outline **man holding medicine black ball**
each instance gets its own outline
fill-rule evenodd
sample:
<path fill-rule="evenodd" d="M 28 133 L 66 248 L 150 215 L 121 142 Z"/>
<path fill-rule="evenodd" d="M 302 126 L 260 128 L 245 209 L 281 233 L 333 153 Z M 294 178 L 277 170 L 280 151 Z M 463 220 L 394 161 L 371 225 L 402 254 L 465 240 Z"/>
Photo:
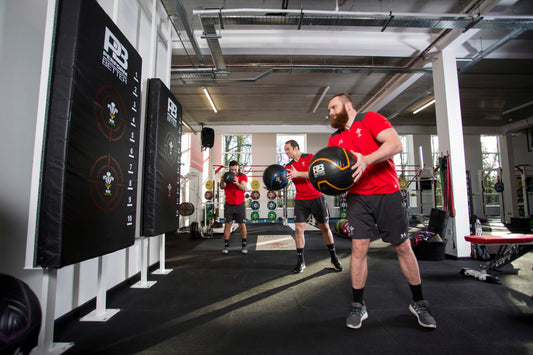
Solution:
<path fill-rule="evenodd" d="M 297 262 L 294 272 L 299 273 L 305 269 L 305 262 L 303 253 L 305 245 L 304 231 L 307 218 L 312 213 L 315 218 L 322 233 L 323 239 L 327 246 L 330 253 L 331 263 L 336 271 L 342 271 L 343 268 L 338 259 L 336 252 L 332 234 L 329 225 L 329 214 L 325 198 L 323 194 L 315 189 L 309 180 L 308 170 L 309 164 L 313 157 L 313 154 L 305 154 L 300 151 L 298 143 L 294 140 L 290 140 L 285 143 L 284 150 L 290 160 L 286 166 L 287 172 L 287 177 L 292 180 L 296 190 L 294 213 L 295 231 L 295 241 L 298 255 Z"/>
<path fill-rule="evenodd" d="M 225 222 L 224 227 L 224 241 L 225 245 L 221 253 L 228 254 L 230 250 L 229 242 L 233 220 L 235 220 L 239 225 L 242 246 L 241 253 L 246 254 L 248 253 L 247 244 L 247 231 L 245 222 L 246 218 L 245 199 L 245 195 L 248 179 L 246 174 L 239 174 L 239 163 L 234 160 L 229 163 L 229 171 L 222 175 L 220 182 L 220 188 L 225 190 L 224 218 Z"/>
<path fill-rule="evenodd" d="M 352 152 L 357 157 L 357 163 L 352 167 L 354 183 L 347 196 L 347 217 L 352 230 L 352 250 L 350 264 L 350 271 L 353 297 L 351 311 L 346 320 L 346 326 L 355 329 L 360 328 L 364 320 L 368 318 L 364 296 L 364 291 L 368 273 L 367 256 L 371 237 L 376 224 L 383 241 L 391 244 L 397 254 L 400 268 L 412 292 L 413 301 L 408 308 L 417 318 L 419 325 L 428 328 L 436 328 L 437 324 L 430 311 L 429 303 L 423 298 L 421 280 L 418 263 L 411 247 L 408 232 L 408 219 L 406 205 L 399 190 L 399 183 L 393 159 L 394 155 L 402 151 L 402 143 L 398 134 L 387 119 L 376 112 L 358 113 L 353 107 L 351 99 L 346 93 L 336 94 L 329 102 L 328 107 L 332 127 L 337 130 L 330 136 L 328 146 L 340 146 Z"/>

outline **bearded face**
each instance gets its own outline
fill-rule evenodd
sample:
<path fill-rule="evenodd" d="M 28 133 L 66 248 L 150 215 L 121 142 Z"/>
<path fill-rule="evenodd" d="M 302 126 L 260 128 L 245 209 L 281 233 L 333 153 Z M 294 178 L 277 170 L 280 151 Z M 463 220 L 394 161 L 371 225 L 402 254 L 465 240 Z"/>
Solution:
<path fill-rule="evenodd" d="M 344 129 L 349 119 L 348 114 L 344 106 L 342 106 L 342 108 L 341 112 L 331 115 L 330 114 L 331 120 L 331 127 L 335 129 Z"/>

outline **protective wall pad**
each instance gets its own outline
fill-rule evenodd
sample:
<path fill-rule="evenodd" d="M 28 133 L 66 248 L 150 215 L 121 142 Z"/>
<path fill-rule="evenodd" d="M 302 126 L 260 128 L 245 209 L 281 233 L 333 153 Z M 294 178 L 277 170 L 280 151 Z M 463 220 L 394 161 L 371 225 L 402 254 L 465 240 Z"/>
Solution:
<path fill-rule="evenodd" d="M 173 94 L 160 79 L 149 79 L 149 90 L 147 107 L 143 191 L 143 236 L 153 236 L 172 231 L 176 231 L 179 226 L 179 206 L 181 147 L 182 119 L 182 107 Z"/>
<path fill-rule="evenodd" d="M 134 243 L 136 220 L 140 89 L 142 61 L 140 56 L 95 0 L 64 0 L 59 2 L 49 103 L 40 196 L 40 209 L 38 227 L 36 264 L 46 267 L 62 267 L 124 248 Z"/>

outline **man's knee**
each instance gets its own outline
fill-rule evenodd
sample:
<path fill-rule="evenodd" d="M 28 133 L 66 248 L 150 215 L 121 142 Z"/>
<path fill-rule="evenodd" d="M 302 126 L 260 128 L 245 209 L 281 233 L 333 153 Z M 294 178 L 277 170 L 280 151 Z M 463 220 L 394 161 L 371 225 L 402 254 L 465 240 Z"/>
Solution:
<path fill-rule="evenodd" d="M 408 239 L 400 244 L 393 245 L 393 246 L 396 251 L 398 255 L 408 255 L 412 254 L 412 250 L 409 239 Z"/>
<path fill-rule="evenodd" d="M 365 239 L 352 239 L 352 256 L 359 258 L 365 257 L 367 254 L 369 246 L 369 240 Z"/>

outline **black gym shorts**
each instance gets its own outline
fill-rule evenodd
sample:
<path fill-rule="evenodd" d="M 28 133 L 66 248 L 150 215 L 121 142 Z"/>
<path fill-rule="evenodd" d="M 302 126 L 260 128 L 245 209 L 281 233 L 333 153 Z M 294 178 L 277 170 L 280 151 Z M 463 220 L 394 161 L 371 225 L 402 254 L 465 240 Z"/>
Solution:
<path fill-rule="evenodd" d="M 347 215 L 352 231 L 352 238 L 357 239 L 367 239 L 372 238 L 374 227 L 377 223 L 380 238 L 385 242 L 393 244 L 400 244 L 409 238 L 408 233 L 409 228 L 406 204 L 400 192 L 398 191 L 392 194 L 370 195 L 361 195 L 349 193 L 347 197 Z"/>
<path fill-rule="evenodd" d="M 238 223 L 244 223 L 246 218 L 246 214 L 245 201 L 241 204 L 237 205 L 231 205 L 226 202 L 225 201 L 224 208 L 224 216 L 225 222 L 231 222 L 234 220 Z"/>
<path fill-rule="evenodd" d="M 326 202 L 325 196 L 323 195 L 314 199 L 304 200 L 295 200 L 294 215 L 294 223 L 305 223 L 309 215 L 312 213 L 317 223 L 326 223 L 329 219 L 329 214 Z"/>

